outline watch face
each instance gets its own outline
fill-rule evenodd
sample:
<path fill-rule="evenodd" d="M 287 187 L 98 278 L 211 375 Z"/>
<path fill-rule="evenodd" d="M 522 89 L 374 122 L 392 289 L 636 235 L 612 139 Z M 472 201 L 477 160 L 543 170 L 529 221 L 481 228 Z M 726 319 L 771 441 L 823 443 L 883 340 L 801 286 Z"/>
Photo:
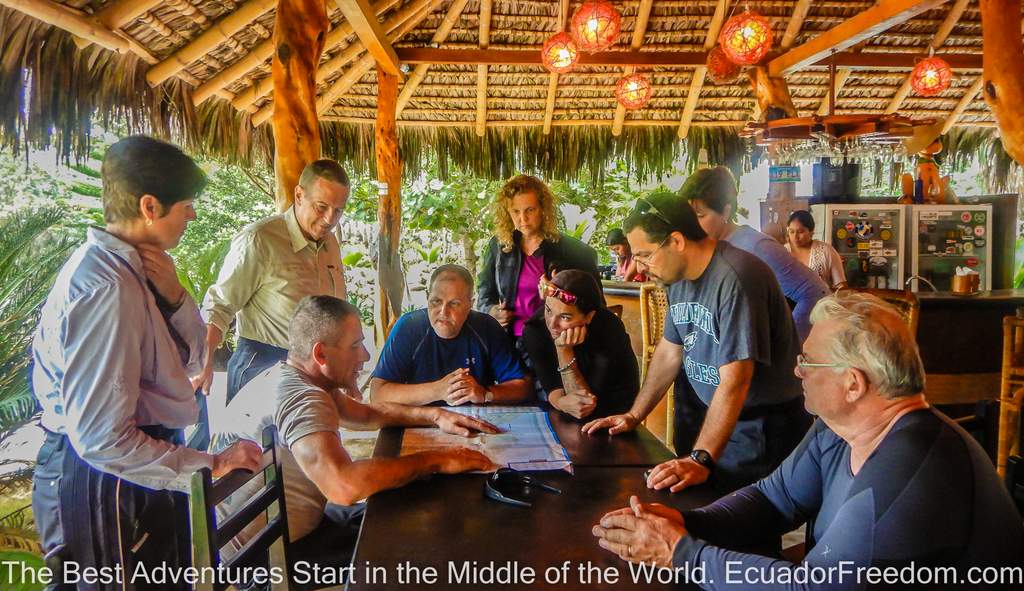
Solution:
<path fill-rule="evenodd" d="M 702 450 L 693 450 L 690 455 L 690 458 L 701 465 L 710 469 L 714 464 L 713 460 L 711 456 L 708 451 Z"/>

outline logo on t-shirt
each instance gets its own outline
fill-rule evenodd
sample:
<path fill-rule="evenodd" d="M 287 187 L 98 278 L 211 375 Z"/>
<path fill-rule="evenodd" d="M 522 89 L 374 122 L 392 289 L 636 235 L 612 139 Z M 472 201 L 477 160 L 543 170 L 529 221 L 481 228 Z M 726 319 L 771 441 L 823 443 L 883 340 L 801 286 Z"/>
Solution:
<path fill-rule="evenodd" d="M 686 335 L 683 341 L 684 349 L 686 352 L 690 352 L 693 348 L 695 344 L 697 339 L 697 335 L 696 331 L 692 331 Z"/>
<path fill-rule="evenodd" d="M 709 309 L 697 302 L 683 302 L 681 303 L 673 304 L 670 309 L 673 324 L 678 325 L 692 324 L 697 328 L 707 334 L 714 340 L 715 344 L 719 344 L 719 340 L 715 332 L 714 319 L 713 315 Z"/>

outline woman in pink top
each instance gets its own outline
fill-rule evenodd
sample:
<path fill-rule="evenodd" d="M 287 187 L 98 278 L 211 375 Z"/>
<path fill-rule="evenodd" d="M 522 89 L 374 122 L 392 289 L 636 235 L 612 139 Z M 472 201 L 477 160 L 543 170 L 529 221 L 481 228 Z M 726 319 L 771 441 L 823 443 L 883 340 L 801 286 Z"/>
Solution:
<path fill-rule="evenodd" d="M 542 306 L 537 287 L 542 275 L 568 269 L 579 269 L 590 273 L 599 281 L 596 252 L 585 244 L 558 231 L 556 199 L 546 184 L 538 178 L 527 175 L 519 175 L 509 180 L 501 189 L 494 203 L 495 233 L 485 250 L 478 278 L 477 310 L 491 314 L 516 340 L 522 335 L 523 325 Z"/>
<path fill-rule="evenodd" d="M 627 282 L 642 282 L 646 281 L 646 277 L 642 272 L 638 271 L 637 264 L 633 259 L 630 247 L 622 230 L 618 228 L 611 229 L 606 238 L 606 244 L 616 257 L 616 271 L 615 275 L 616 279 Z"/>

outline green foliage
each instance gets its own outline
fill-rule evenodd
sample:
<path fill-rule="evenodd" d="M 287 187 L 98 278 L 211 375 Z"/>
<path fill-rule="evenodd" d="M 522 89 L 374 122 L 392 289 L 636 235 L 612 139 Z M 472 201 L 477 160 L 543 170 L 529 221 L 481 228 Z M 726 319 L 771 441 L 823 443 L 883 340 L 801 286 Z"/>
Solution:
<path fill-rule="evenodd" d="M 198 279 L 210 269 L 212 251 L 225 240 L 229 240 L 249 224 L 275 213 L 272 196 L 264 192 L 239 166 L 220 166 L 209 175 L 209 184 L 200 198 L 195 201 L 196 219 L 190 223 L 179 245 L 171 253 L 180 267 L 184 267 L 193 278 Z M 265 170 L 256 169 L 252 175 L 265 178 L 271 174 Z"/>
<path fill-rule="evenodd" d="M 29 349 L 33 333 L 38 321 L 40 307 L 53 283 L 57 273 L 71 252 L 82 239 L 81 227 L 60 226 L 66 215 L 62 210 L 51 208 L 43 210 L 21 210 L 0 220 L 0 440 L 3 432 L 11 430 L 30 418 L 35 410 L 35 401 L 29 389 L 27 369 L 30 358 Z"/>
<path fill-rule="evenodd" d="M 102 191 L 101 187 L 89 184 L 87 183 L 77 182 L 72 185 L 72 191 L 79 194 L 98 198 L 102 198 Z"/>
<path fill-rule="evenodd" d="M 51 206 L 66 207 L 72 195 L 68 186 L 46 171 L 6 152 L 0 150 L 0 213 L 24 207 L 46 207 Z"/>
<path fill-rule="evenodd" d="M 86 165 L 82 164 L 74 164 L 70 166 L 70 168 L 82 174 L 96 179 L 100 179 L 101 175 L 100 171 L 94 169 Z M 98 160 L 102 160 L 99 157 Z"/>
<path fill-rule="evenodd" d="M 621 227 L 621 223 L 627 215 L 640 190 L 632 184 L 629 172 L 625 164 L 620 162 L 605 172 L 603 182 L 570 183 L 558 182 L 552 183 L 552 188 L 562 203 L 575 205 L 585 211 L 593 221 L 594 229 L 590 241 L 602 260 L 606 260 L 609 256 L 604 245 L 604 238 L 611 229 Z M 577 227 L 575 231 L 568 232 L 581 239 L 586 228 Z"/>
<path fill-rule="evenodd" d="M 342 257 L 342 262 L 345 267 L 349 269 L 358 268 L 370 268 L 372 264 L 368 257 L 362 252 L 357 251 L 346 254 Z"/>
<path fill-rule="evenodd" d="M 217 277 L 230 248 L 231 239 L 224 239 L 214 244 L 193 258 L 179 257 L 175 264 L 179 281 L 192 297 L 194 301 L 201 304 L 208 290 L 216 281 Z"/>

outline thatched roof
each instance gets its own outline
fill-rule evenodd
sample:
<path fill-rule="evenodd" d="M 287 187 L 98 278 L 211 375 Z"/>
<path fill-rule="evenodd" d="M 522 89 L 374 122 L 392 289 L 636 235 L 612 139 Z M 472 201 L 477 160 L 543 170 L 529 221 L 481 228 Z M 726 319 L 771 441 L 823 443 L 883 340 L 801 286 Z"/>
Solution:
<path fill-rule="evenodd" d="M 253 125 L 267 116 L 271 104 L 269 39 L 274 27 L 275 2 L 216 0 L 70 0 L 59 3 L 103 28 L 105 22 L 124 45 L 120 53 L 85 43 L 64 31 L 10 8 L 0 8 L 0 134 L 7 145 L 56 143 L 67 155 L 83 152 L 91 120 L 116 121 L 173 137 L 197 151 L 222 155 L 241 162 L 270 159 L 272 139 L 268 123 Z M 552 177 L 572 177 L 588 166 L 595 170 L 610 158 L 626 158 L 647 172 L 664 172 L 688 144 L 678 137 L 695 68 L 691 66 L 642 67 L 652 80 L 655 95 L 645 108 L 626 113 L 620 135 L 613 134 L 616 105 L 614 87 L 623 67 L 583 65 L 557 79 L 549 133 L 544 132 L 551 77 L 541 65 L 492 65 L 486 68 L 486 124 L 478 129 L 478 65 L 435 64 L 429 67 L 397 119 L 407 167 L 416 165 L 417 149 L 430 144 L 448 162 L 497 178 L 521 170 L 538 170 Z M 373 4 L 384 27 L 395 35 L 394 48 L 478 49 L 481 45 L 481 4 L 490 5 L 489 36 L 483 45 L 493 49 L 537 50 L 558 27 L 560 2 L 553 0 L 468 0 L 444 41 L 434 43 L 435 33 L 455 0 L 378 0 Z M 322 113 L 324 151 L 362 168 L 371 161 L 376 98 L 375 68 L 356 69 L 362 46 L 331 1 L 327 1 L 332 28 L 322 62 L 321 97 L 331 96 Z M 654 0 L 640 52 L 702 52 L 718 0 Z M 693 130 L 712 128 L 688 139 L 726 152 L 734 130 L 750 119 L 756 105 L 745 77 L 733 84 L 703 83 L 690 123 Z M 957 125 L 992 127 L 994 121 L 974 83 L 981 70 L 959 70 L 951 87 L 936 98 L 907 97 L 898 104 L 900 114 L 925 117 L 949 115 L 960 106 Z M 909 69 L 853 69 L 838 94 L 836 114 L 884 112 L 905 80 Z M 947 15 L 960 3 L 946 2 L 856 46 L 852 51 L 925 54 Z M 864 0 L 812 1 L 790 44 L 796 47 L 875 4 Z M 936 53 L 978 56 L 982 49 L 978 0 L 970 0 Z M 787 76 L 795 105 L 802 116 L 817 112 L 828 91 L 828 70 L 817 66 Z M 777 48 L 791 22 L 797 0 L 750 1 L 773 24 Z M 629 49 L 641 1 L 614 1 L 624 17 L 617 49 Z M 173 74 L 152 87 L 146 76 L 177 61 Z M 200 52 L 191 51 L 198 39 L 216 38 Z M 26 81 L 30 87 L 31 105 L 22 105 Z M 17 7 L 30 0 L 0 0 L 0 4 Z M 580 2 L 569 2 L 570 14 Z"/>

